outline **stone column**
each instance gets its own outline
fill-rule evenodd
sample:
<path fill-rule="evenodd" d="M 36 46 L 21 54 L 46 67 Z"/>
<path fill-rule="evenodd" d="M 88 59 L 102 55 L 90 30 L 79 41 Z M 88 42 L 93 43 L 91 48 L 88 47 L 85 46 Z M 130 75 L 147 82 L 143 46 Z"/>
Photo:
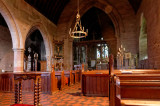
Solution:
<path fill-rule="evenodd" d="M 24 49 L 13 49 L 14 53 L 14 72 L 23 72 L 24 60 Z"/>
<path fill-rule="evenodd" d="M 46 66 L 47 71 L 51 71 L 52 70 L 51 67 L 51 56 L 46 56 L 46 62 L 47 68 Z"/>
<path fill-rule="evenodd" d="M 66 38 L 64 41 L 64 60 L 65 70 L 71 70 L 73 67 L 73 49 L 72 51 L 73 47 L 73 44 L 72 46 L 73 40 L 72 39 Z"/>

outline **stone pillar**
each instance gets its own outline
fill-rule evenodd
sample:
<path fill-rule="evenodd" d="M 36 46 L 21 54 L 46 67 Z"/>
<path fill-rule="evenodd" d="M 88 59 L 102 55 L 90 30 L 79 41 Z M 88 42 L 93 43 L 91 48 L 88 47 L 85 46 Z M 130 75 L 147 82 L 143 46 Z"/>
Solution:
<path fill-rule="evenodd" d="M 52 71 L 51 64 L 51 56 L 46 56 L 46 58 L 47 62 L 46 60 L 47 68 L 46 66 L 47 71 Z"/>
<path fill-rule="evenodd" d="M 72 70 L 73 66 L 73 49 L 72 51 L 73 47 L 73 44 L 72 46 L 73 40 L 72 39 L 66 38 L 64 41 L 64 61 L 65 69 L 63 70 Z"/>
<path fill-rule="evenodd" d="M 14 53 L 14 72 L 23 72 L 24 60 L 24 49 L 13 49 Z"/>

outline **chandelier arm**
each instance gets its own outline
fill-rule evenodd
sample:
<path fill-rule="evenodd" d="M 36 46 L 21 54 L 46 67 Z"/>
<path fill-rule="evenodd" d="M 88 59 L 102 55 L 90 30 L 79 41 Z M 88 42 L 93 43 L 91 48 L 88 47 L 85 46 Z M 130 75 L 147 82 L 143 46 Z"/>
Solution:
<path fill-rule="evenodd" d="M 79 0 L 78 0 L 77 5 L 78 15 L 79 13 Z"/>

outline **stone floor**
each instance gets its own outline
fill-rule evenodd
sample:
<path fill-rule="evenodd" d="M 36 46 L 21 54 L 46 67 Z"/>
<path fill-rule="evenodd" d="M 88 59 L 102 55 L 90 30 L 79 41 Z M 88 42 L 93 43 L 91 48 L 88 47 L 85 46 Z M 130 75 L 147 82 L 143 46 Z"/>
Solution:
<path fill-rule="evenodd" d="M 67 87 L 63 90 L 62 91 L 58 91 L 51 95 L 47 94 L 41 94 L 41 104 L 44 106 L 109 106 L 109 104 L 108 97 L 87 97 L 82 95 L 81 92 L 80 88 L 80 84 L 79 83 L 72 86 L 68 87 Z M 12 93 L 0 93 L 0 106 L 8 106 L 12 104 L 14 104 L 14 94 Z M 33 104 L 33 93 L 23 93 L 22 99 L 24 104 Z"/>

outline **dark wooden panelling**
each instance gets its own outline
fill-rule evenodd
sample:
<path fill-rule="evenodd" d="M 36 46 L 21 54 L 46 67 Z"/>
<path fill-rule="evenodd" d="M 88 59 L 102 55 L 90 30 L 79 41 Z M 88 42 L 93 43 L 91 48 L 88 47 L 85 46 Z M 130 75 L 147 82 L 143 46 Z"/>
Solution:
<path fill-rule="evenodd" d="M 0 73 L 0 92 L 13 92 L 14 90 L 14 80 L 13 73 Z M 50 73 L 45 73 L 41 75 L 42 83 L 42 92 L 45 93 L 51 93 L 51 84 Z M 25 92 L 33 92 L 34 88 L 33 90 L 34 87 L 33 84 L 33 80 L 23 80 L 22 83 L 22 91 Z"/>
<path fill-rule="evenodd" d="M 85 73 L 85 75 L 83 72 L 82 77 L 82 93 L 87 96 L 108 96 L 109 94 L 109 75 L 106 73 L 100 73 L 99 71 L 99 75 L 97 72 L 97 74 L 95 73 L 89 74 Z"/>
<path fill-rule="evenodd" d="M 0 74 L 0 91 L 3 92 L 1 91 L 6 92 L 12 92 L 14 87 L 14 82 L 13 81 L 14 79 L 12 78 L 14 78 L 12 73 L 7 73 L 9 74 Z"/>

